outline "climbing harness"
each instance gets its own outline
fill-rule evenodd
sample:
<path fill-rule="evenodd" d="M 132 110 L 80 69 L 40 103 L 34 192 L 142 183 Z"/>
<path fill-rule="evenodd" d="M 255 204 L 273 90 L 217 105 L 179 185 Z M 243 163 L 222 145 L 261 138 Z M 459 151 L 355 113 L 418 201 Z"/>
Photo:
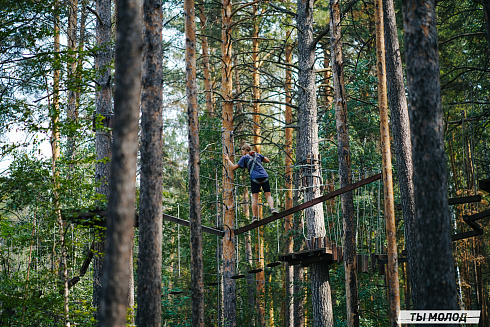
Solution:
<path fill-rule="evenodd" d="M 247 167 L 250 174 L 253 170 L 255 166 L 256 165 L 257 165 L 263 168 L 263 167 L 259 161 L 257 159 L 257 155 L 256 157 L 255 152 L 251 152 L 250 157 L 251 155 L 251 159 L 247 161 Z M 258 184 L 262 184 L 268 181 L 269 178 L 267 176 L 264 180 L 260 181 L 256 180 L 258 179 L 253 179 L 252 181 Z"/>

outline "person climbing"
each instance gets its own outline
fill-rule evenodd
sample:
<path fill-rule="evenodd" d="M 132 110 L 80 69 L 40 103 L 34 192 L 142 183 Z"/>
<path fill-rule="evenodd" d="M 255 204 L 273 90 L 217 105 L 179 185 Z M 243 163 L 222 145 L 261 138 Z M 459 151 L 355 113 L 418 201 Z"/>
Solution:
<path fill-rule="evenodd" d="M 253 215 L 252 222 L 258 221 L 258 198 L 261 187 L 263 191 L 272 214 L 279 213 L 274 207 L 274 202 L 270 190 L 269 177 L 261 162 L 270 163 L 269 159 L 261 154 L 252 151 L 251 146 L 245 143 L 241 148 L 242 156 L 238 162 L 238 164 L 234 164 L 226 153 L 223 157 L 227 160 L 232 172 L 239 168 L 243 169 L 247 168 L 250 174 L 252 194 L 252 211 Z"/>

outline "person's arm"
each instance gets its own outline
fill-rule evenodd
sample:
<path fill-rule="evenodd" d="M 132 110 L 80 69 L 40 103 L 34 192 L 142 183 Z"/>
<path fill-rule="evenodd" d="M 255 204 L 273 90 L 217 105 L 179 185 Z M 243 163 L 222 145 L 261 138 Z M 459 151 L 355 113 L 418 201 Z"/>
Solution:
<path fill-rule="evenodd" d="M 263 155 L 262 162 L 267 163 L 271 162 L 270 161 L 269 158 L 268 158 L 264 156 Z"/>
<path fill-rule="evenodd" d="M 227 162 L 231 169 L 233 171 L 239 168 L 241 167 L 237 164 L 235 164 L 230 160 L 228 155 L 226 154 L 224 154 L 224 158 Z"/>

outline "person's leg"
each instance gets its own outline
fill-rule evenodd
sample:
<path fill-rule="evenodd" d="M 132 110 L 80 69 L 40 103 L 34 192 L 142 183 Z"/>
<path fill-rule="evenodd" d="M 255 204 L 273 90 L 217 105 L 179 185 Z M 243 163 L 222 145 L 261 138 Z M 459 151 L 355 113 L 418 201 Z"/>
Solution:
<path fill-rule="evenodd" d="M 258 217 L 258 199 L 259 193 L 252 193 L 252 211 L 253 217 L 259 218 Z"/>
<path fill-rule="evenodd" d="M 264 194 L 266 198 L 270 209 L 273 214 L 278 213 L 278 209 L 277 211 L 274 207 L 274 202 L 271 194 L 269 181 L 267 181 L 262 185 L 263 191 L 264 189 Z"/>
<path fill-rule="evenodd" d="M 271 192 L 264 192 L 265 198 L 266 196 L 267 202 L 268 204 L 272 211 L 273 208 L 274 210 L 274 201 L 272 197 Z"/>
<path fill-rule="evenodd" d="M 259 184 L 251 180 L 252 203 L 252 212 L 253 216 L 252 220 L 258 219 L 258 200 L 260 189 L 261 188 Z"/>

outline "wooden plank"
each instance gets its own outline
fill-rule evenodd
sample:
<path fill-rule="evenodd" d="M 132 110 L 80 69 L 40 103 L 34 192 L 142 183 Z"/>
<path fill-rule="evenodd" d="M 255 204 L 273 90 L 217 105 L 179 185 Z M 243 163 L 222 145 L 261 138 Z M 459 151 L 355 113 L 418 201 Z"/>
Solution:
<path fill-rule="evenodd" d="M 486 217 L 490 216 L 490 209 L 483 211 L 479 213 L 468 216 L 463 216 L 463 220 L 466 222 L 470 221 L 474 221 L 479 220 Z"/>
<path fill-rule="evenodd" d="M 291 266 L 296 265 L 298 265 L 307 266 L 313 263 L 327 261 L 328 264 L 331 264 L 335 262 L 331 254 L 324 254 L 326 255 L 319 256 L 315 256 L 307 258 L 297 259 L 291 260 L 286 262 Z"/>
<path fill-rule="evenodd" d="M 449 198 L 448 200 L 448 204 L 451 205 L 463 204 L 467 203 L 480 202 L 482 198 L 481 199 L 481 195 L 477 195 L 475 196 L 469 196 L 463 197 Z"/>
<path fill-rule="evenodd" d="M 479 187 L 480 189 L 490 193 L 490 179 L 482 179 L 484 180 L 479 180 Z"/>
<path fill-rule="evenodd" d="M 328 200 L 342 194 L 356 189 L 360 187 L 371 183 L 381 178 L 381 173 L 367 178 L 352 184 L 346 186 L 334 191 L 291 208 L 273 215 L 265 218 L 254 223 L 235 229 L 234 234 L 238 235 L 261 226 L 265 225 L 278 219 L 283 218 L 292 214 Z"/>
<path fill-rule="evenodd" d="M 189 227 L 189 221 L 172 216 L 171 215 L 163 214 L 163 219 L 169 221 L 185 226 Z M 209 227 L 205 226 L 200 226 L 202 227 L 202 231 L 211 234 L 223 237 L 224 235 L 224 231 Z"/>
<path fill-rule="evenodd" d="M 468 224 L 473 230 L 482 230 L 481 226 L 475 221 L 469 220 L 464 219 L 464 222 Z"/>
<path fill-rule="evenodd" d="M 97 216 L 105 217 L 109 214 L 107 210 L 95 210 L 93 211 L 87 212 L 79 214 L 75 217 L 69 217 L 64 219 L 66 219 L 82 225 L 94 225 L 105 226 L 105 219 L 95 222 L 92 220 Z M 163 214 L 163 219 L 169 221 L 185 226 L 189 227 L 190 225 L 189 221 L 172 216 L 171 215 Z M 222 237 L 224 236 L 224 231 L 205 226 L 202 226 L 202 231 L 204 232 Z M 139 217 L 136 213 L 136 222 L 135 227 L 138 227 Z"/>
<path fill-rule="evenodd" d="M 368 266 L 369 266 L 368 261 L 368 255 L 363 255 L 362 266 L 362 271 L 363 273 L 367 273 L 369 271 Z"/>
<path fill-rule="evenodd" d="M 88 254 L 84 261 L 80 270 L 80 272 L 79 276 L 76 276 L 72 278 L 68 281 L 68 289 L 72 288 L 75 284 L 79 282 L 81 278 L 85 275 L 88 269 L 94 254 L 93 249 L 94 251 L 94 243 L 92 243 L 89 249 Z"/>
<path fill-rule="evenodd" d="M 452 235 L 452 241 L 455 241 L 471 237 L 484 234 L 483 233 L 483 230 L 471 230 L 473 231 L 469 231 L 456 234 Z"/>

